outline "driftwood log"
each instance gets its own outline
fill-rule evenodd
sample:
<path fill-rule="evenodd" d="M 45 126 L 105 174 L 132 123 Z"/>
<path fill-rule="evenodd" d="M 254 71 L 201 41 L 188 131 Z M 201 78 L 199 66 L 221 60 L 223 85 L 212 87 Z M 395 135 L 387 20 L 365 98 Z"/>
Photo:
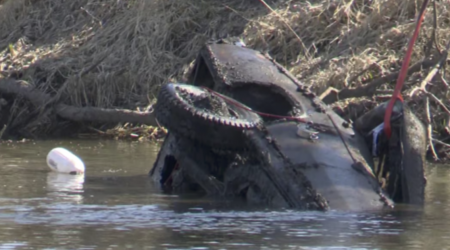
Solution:
<path fill-rule="evenodd" d="M 112 123 L 136 123 L 154 126 L 158 125 L 153 112 L 141 112 L 124 109 L 109 109 L 94 107 L 77 107 L 60 103 L 56 103 L 49 108 L 53 108 L 57 115 L 65 119 L 78 122 L 89 122 Z M 35 88 L 26 82 L 12 79 L 0 79 L 0 94 L 7 94 L 21 96 L 31 102 L 35 107 L 39 108 L 46 107 L 48 100 L 51 100 L 51 96 Z"/>

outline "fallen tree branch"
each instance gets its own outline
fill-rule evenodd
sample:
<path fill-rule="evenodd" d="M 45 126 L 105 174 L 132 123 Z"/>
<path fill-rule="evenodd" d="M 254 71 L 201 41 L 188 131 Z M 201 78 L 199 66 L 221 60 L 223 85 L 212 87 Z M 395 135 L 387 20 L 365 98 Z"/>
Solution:
<path fill-rule="evenodd" d="M 426 117 L 427 123 L 427 132 L 428 142 L 429 146 L 434 158 L 434 160 L 439 160 L 439 158 L 436 152 L 433 142 L 433 138 L 432 131 L 433 131 L 432 126 L 432 122 L 431 118 L 429 101 L 429 97 L 426 97 L 425 106 Z"/>
<path fill-rule="evenodd" d="M 448 51 L 450 47 L 450 41 L 449 41 L 444 52 L 443 53 L 440 60 L 433 66 L 433 69 L 432 69 L 421 83 L 419 87 L 416 87 L 411 91 L 410 96 L 411 97 L 419 90 L 426 92 L 426 86 L 432 81 L 439 69 L 443 66 L 447 59 L 448 55 Z"/>
<path fill-rule="evenodd" d="M 380 78 L 374 80 L 360 87 L 355 88 L 351 89 L 343 89 L 339 91 L 334 88 L 330 87 L 320 96 L 323 102 L 327 104 L 330 104 L 343 99 L 354 98 L 368 96 L 372 96 L 376 93 L 376 88 L 380 87 L 382 84 L 391 82 L 395 80 L 398 76 L 400 72 L 395 72 Z M 418 71 L 429 68 L 435 65 L 442 59 L 438 57 L 436 58 L 423 60 L 412 65 L 408 70 L 407 74 L 409 75 Z"/>
<path fill-rule="evenodd" d="M 450 115 L 450 109 L 438 98 L 433 94 L 430 92 L 426 91 L 426 86 L 432 81 L 439 69 L 443 66 L 447 59 L 448 55 L 448 51 L 450 48 L 450 41 L 449 41 L 446 46 L 445 51 L 441 52 L 443 53 L 441 58 L 437 64 L 434 67 L 428 74 L 423 81 L 422 81 L 420 86 L 415 88 L 411 91 L 410 96 L 411 98 L 418 91 L 424 92 L 427 97 L 428 101 L 428 98 L 432 98 L 438 105 L 442 107 L 447 114 Z"/>
<path fill-rule="evenodd" d="M 66 89 L 69 83 L 71 78 L 67 78 L 62 85 L 58 90 L 55 95 L 54 95 L 50 98 L 47 99 L 46 102 L 39 106 L 41 107 L 33 113 L 34 116 L 38 116 L 38 118 L 33 120 L 32 122 L 27 125 L 27 127 L 32 127 L 36 125 L 36 124 L 40 124 L 42 120 L 46 119 L 50 114 L 52 110 L 52 109 L 48 107 L 55 106 L 56 103 L 60 102 L 60 99 L 63 93 Z M 71 80 L 79 80 L 85 75 L 95 68 L 101 63 L 105 60 L 110 53 L 104 53 L 104 55 L 100 57 L 91 65 L 88 68 L 84 69 Z M 32 119 L 32 116 L 29 118 Z"/>
<path fill-rule="evenodd" d="M 59 103 L 54 105 L 54 107 L 56 114 L 63 118 L 73 121 L 82 122 L 121 123 L 122 122 L 146 124 L 146 125 L 157 126 L 157 123 L 153 112 L 140 112 L 123 109 L 107 109 L 95 107 L 77 107 Z M 0 79 L 0 92 L 10 94 L 21 96 L 25 98 L 38 108 L 46 104 L 47 100 L 49 100 L 50 96 L 34 88 L 25 82 L 8 79 Z"/>
<path fill-rule="evenodd" d="M 81 122 L 90 122 L 113 123 L 118 123 L 122 122 L 133 123 L 137 123 L 155 126 L 157 125 L 154 114 L 153 112 L 139 112 L 123 109 L 108 109 L 93 107 L 79 107 L 71 106 L 63 104 L 57 104 L 55 108 L 57 114 L 62 117 L 69 120 Z"/>

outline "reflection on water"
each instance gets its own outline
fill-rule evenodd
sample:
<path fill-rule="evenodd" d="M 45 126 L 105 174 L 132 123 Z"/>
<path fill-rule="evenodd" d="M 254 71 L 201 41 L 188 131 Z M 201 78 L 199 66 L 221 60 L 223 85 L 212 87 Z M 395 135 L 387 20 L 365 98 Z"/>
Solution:
<path fill-rule="evenodd" d="M 64 173 L 49 172 L 47 175 L 47 183 L 48 197 L 52 197 L 54 200 L 58 200 L 58 198 L 67 200 L 75 202 L 78 204 L 82 203 L 83 197 L 83 186 L 85 177 L 84 174 L 74 175 L 62 174 Z"/>
<path fill-rule="evenodd" d="M 13 144 L 0 144 L 0 249 L 443 249 L 450 248 L 450 223 L 450 187 L 447 183 L 450 176 L 449 166 L 433 166 L 428 169 L 427 205 L 424 210 L 400 206 L 395 210 L 388 213 L 364 213 L 352 214 L 333 211 L 327 213 L 251 208 L 235 202 L 215 201 L 192 196 L 182 197 L 160 193 L 146 177 L 158 150 L 157 145 L 112 141 L 41 141 L 36 143 Z M 86 165 L 86 175 L 69 175 L 50 172 L 45 163 L 45 157 L 49 150 L 58 146 L 64 146 L 81 157 Z"/>

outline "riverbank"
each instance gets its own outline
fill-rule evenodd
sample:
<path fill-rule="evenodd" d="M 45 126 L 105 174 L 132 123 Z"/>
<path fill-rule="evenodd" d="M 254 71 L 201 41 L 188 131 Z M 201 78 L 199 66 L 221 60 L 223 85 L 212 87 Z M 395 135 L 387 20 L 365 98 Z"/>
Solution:
<path fill-rule="evenodd" d="M 236 0 L 214 1 L 178 0 L 131 1 L 101 0 L 61 1 L 2 0 L 0 4 L 0 127 L 2 138 L 26 138 L 57 137 L 72 134 L 96 133 L 113 134 L 115 138 L 132 137 L 140 127 L 146 138 L 153 138 L 147 132 L 158 126 L 153 117 L 152 106 L 160 86 L 168 82 L 181 81 L 202 45 L 209 39 L 229 36 L 240 36 L 249 47 L 268 52 L 300 80 L 304 82 L 345 118 L 353 119 L 388 98 L 392 91 L 421 3 L 407 0 L 299 1 L 268 1 L 269 8 L 259 0 L 245 1 Z M 403 91 L 404 97 L 424 124 L 429 124 L 436 156 L 443 159 L 448 158 L 450 150 L 449 102 L 448 68 L 438 70 L 431 81 L 423 81 L 433 68 L 448 64 L 445 47 L 450 39 L 450 14 L 444 2 L 436 2 L 436 16 L 433 10 L 433 3 L 429 5 L 419 38 L 414 49 L 410 73 Z"/>

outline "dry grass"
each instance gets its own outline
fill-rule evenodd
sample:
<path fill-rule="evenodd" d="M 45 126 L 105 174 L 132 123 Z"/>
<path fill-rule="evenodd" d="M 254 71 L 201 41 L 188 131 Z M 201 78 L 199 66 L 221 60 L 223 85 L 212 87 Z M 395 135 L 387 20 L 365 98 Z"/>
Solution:
<path fill-rule="evenodd" d="M 309 1 L 302 3 L 288 4 L 284 7 L 279 7 L 278 11 L 296 31 L 308 47 L 311 58 L 306 57 L 305 52 L 293 34 L 281 23 L 276 15 L 272 14 L 256 19 L 247 29 L 245 33 L 250 45 L 269 48 L 273 55 L 301 79 L 313 86 L 317 92 L 323 92 L 328 86 L 343 87 L 351 87 L 364 79 L 379 76 L 398 69 L 405 52 L 408 41 L 413 32 L 417 10 L 422 2 L 412 1 L 362 1 L 358 0 L 346 1 L 325 1 Z M 413 61 L 423 57 L 423 47 L 431 34 L 433 19 L 431 6 L 428 10 L 419 41 L 414 52 Z M 449 14 L 443 2 L 438 6 L 439 12 L 439 36 L 442 47 L 450 36 Z M 371 70 L 352 83 L 347 81 L 369 66 L 373 65 Z"/>
<path fill-rule="evenodd" d="M 421 1 L 413 0 L 316 0 L 266 1 L 276 12 L 271 12 L 258 0 L 241 1 L 237 0 L 91 0 L 69 1 L 45 0 L 2 0 L 0 4 L 0 74 L 20 78 L 28 81 L 40 89 L 52 94 L 59 93 L 67 104 L 90 106 L 135 108 L 147 106 L 154 98 L 159 86 L 169 81 L 180 80 L 182 75 L 206 40 L 227 35 L 243 37 L 248 46 L 267 51 L 319 94 L 329 86 L 340 88 L 358 86 L 370 80 L 398 70 L 412 32 Z M 438 1 L 437 6 L 437 39 L 442 49 L 450 38 L 450 14 L 448 1 Z M 433 32 L 433 10 L 430 4 L 415 48 L 412 63 L 424 57 L 424 46 Z M 408 79 L 408 86 L 420 81 L 421 74 Z M 448 116 L 442 116 L 437 123 L 443 124 L 448 120 Z M 432 88 L 444 89 L 438 80 Z M 447 89 L 439 97 L 449 96 Z M 392 84 L 383 86 L 384 90 L 392 88 Z M 298 37 L 289 29 L 286 23 L 297 33 Z M 364 70 L 364 74 L 357 75 Z"/>
<path fill-rule="evenodd" d="M 146 104 L 153 98 L 152 94 L 157 86 L 179 75 L 180 70 L 193 59 L 201 44 L 217 30 L 227 33 L 232 32 L 233 24 L 223 24 L 232 20 L 224 7 L 211 5 L 206 2 L 188 1 L 65 1 L 46 0 L 42 1 L 12 0 L 5 2 L 0 11 L 0 34 L 6 34 L 0 41 L 2 52 L 0 62 L 7 68 L 3 74 L 19 73 L 20 77 L 28 80 L 33 84 L 50 93 L 62 90 L 68 104 L 109 107 L 116 106 L 134 107 Z M 8 13 L 20 13 L 15 16 Z"/>

